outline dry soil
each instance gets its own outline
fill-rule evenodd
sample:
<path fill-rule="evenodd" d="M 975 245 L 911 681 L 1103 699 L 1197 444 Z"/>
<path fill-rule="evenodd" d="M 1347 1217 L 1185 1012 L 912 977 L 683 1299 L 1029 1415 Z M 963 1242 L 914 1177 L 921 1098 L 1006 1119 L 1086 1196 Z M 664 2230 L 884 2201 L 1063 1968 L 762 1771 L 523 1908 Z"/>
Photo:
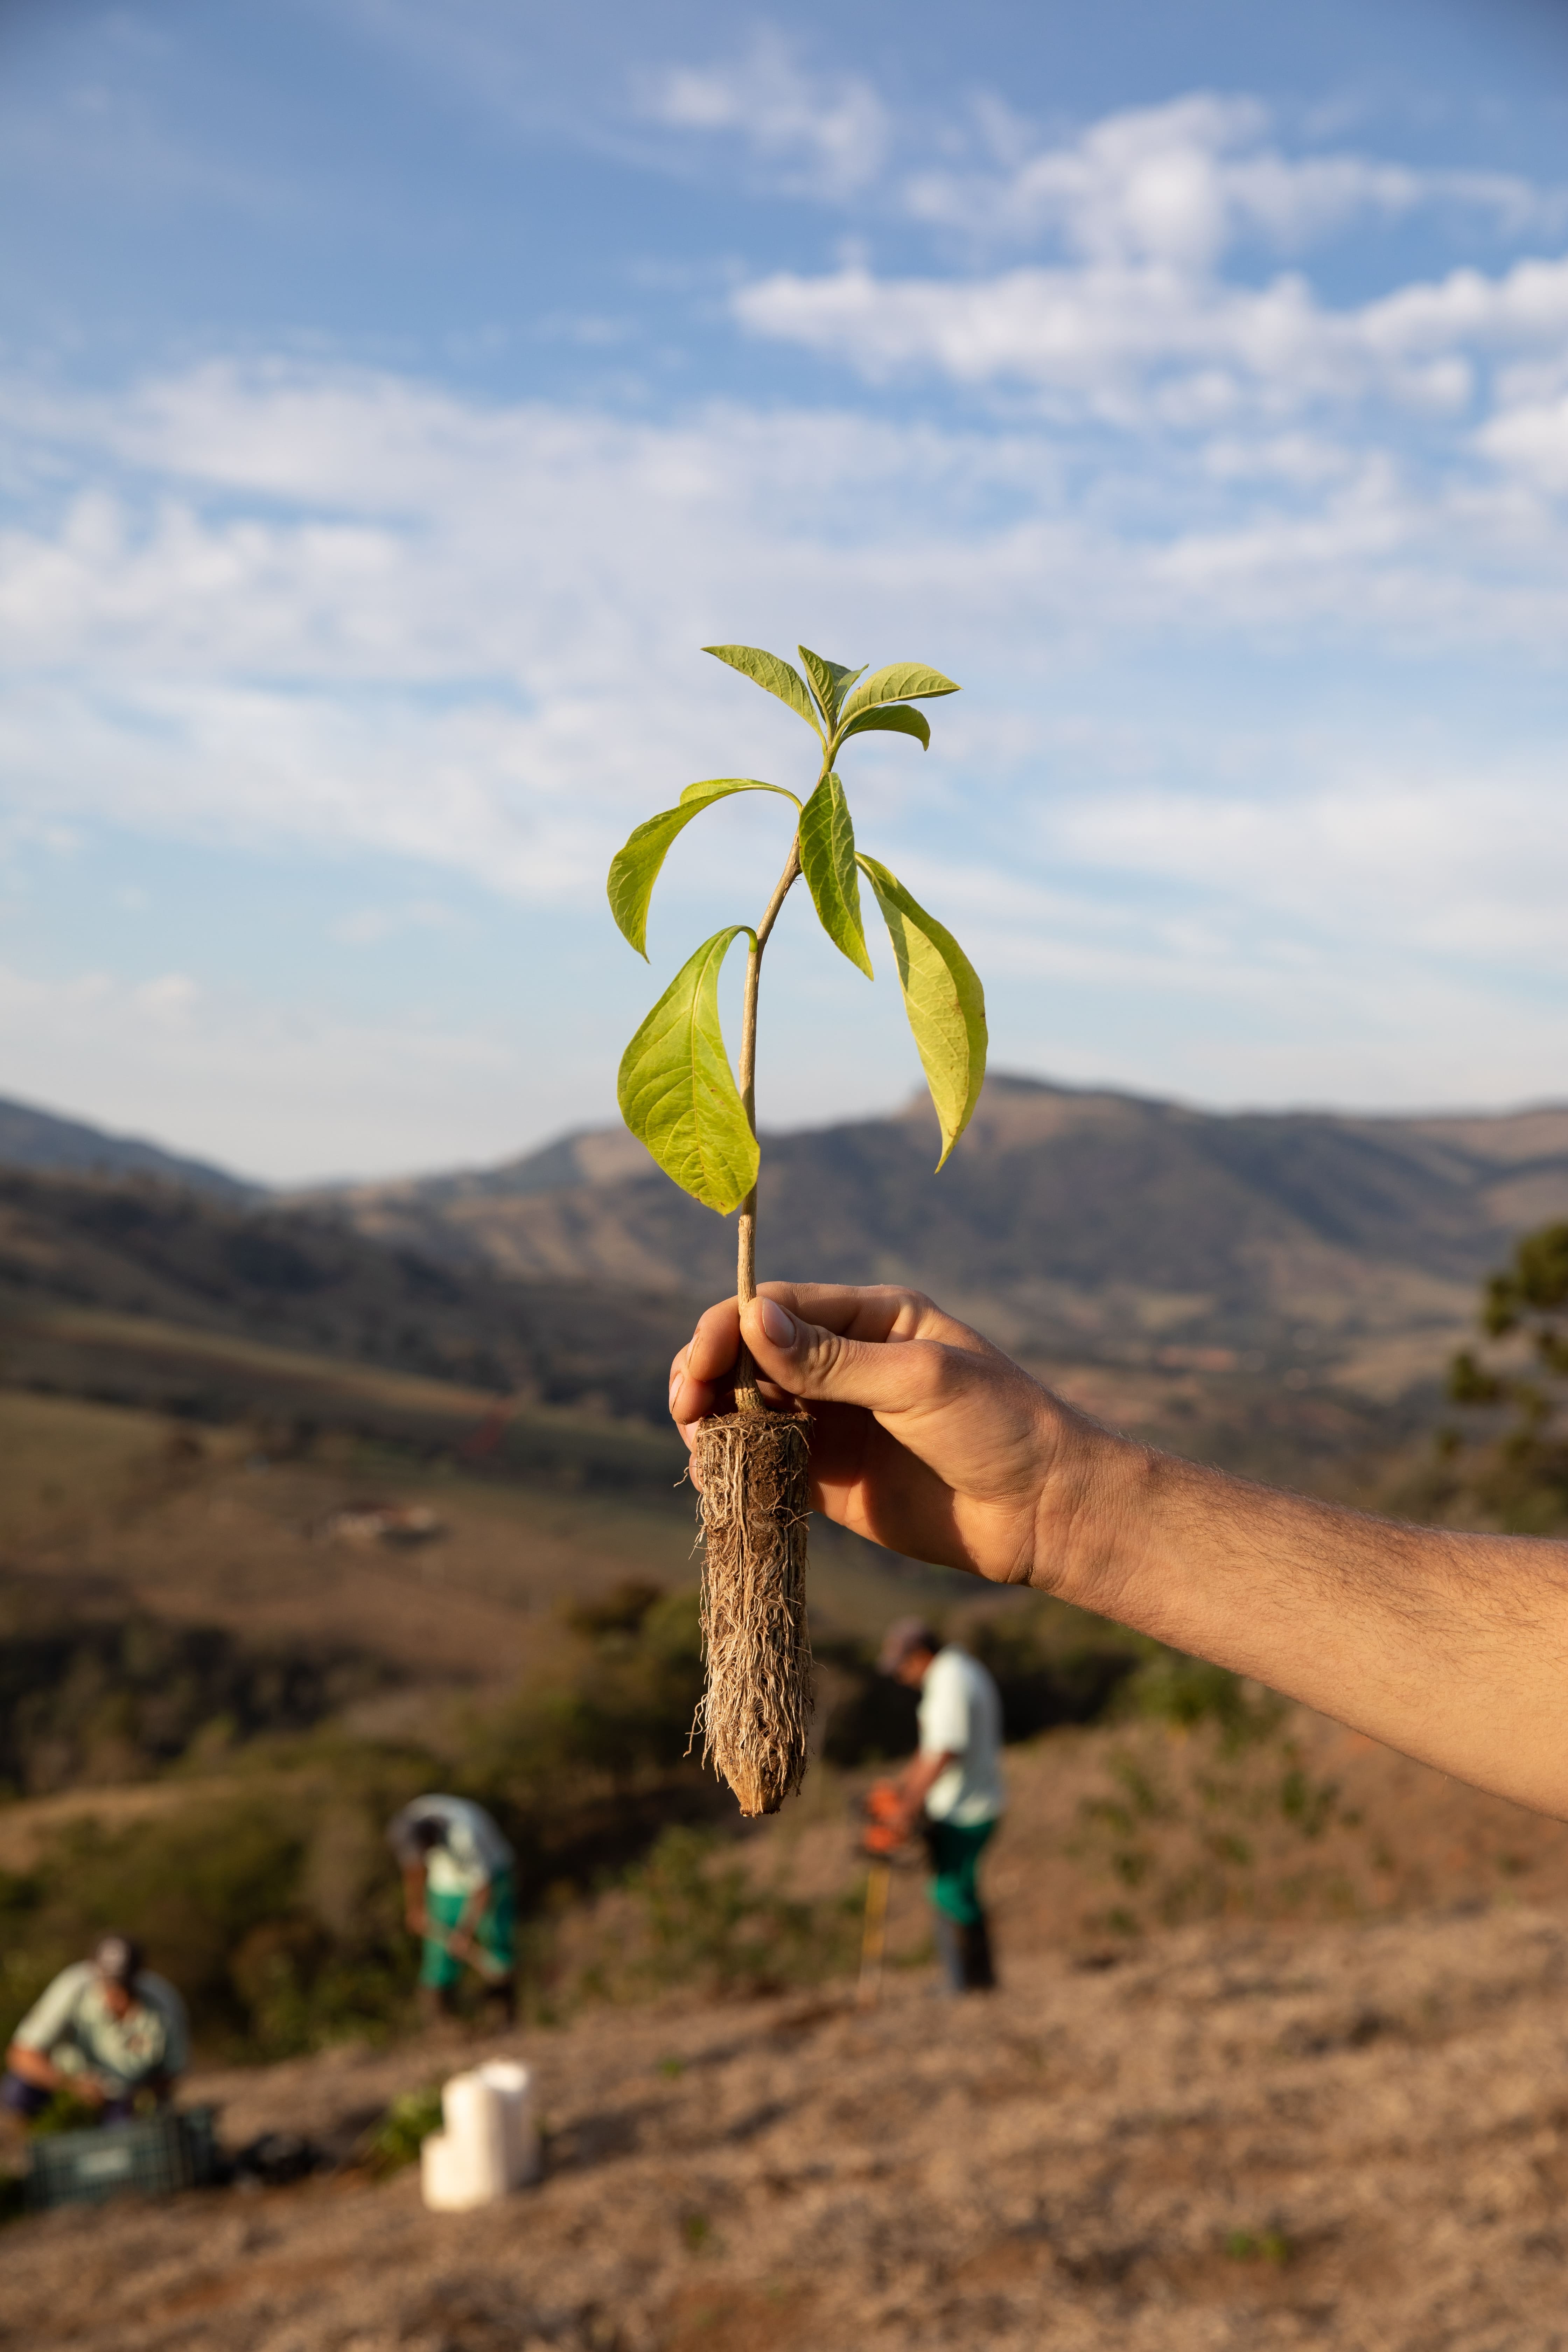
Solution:
<path fill-rule="evenodd" d="M 1344 2352 L 1551 2352 L 1568 2344 L 1568 1912 L 1505 1906 L 1369 1926 L 1178 1929 L 1113 1962 L 1107 1952 L 1010 1954 L 1003 1990 L 957 2005 L 936 1998 L 925 1971 L 899 1972 L 873 2013 L 835 1997 L 590 2012 L 566 2030 L 520 2036 L 549 2126 L 543 2185 L 469 2217 L 425 2214 L 411 2170 L 379 2185 L 352 2168 L 284 2190 L 195 2193 L 164 2205 L 70 2210 L 9 2226 L 0 2242 L 0 2346 L 96 2352 L 851 2352 L 986 2347 L 996 2352 L 1189 2352 L 1311 2344 Z M 472 2053 L 428 2042 L 382 2054 L 350 2051 L 192 2084 L 222 2104 L 229 2140 L 287 2126 L 346 2148 L 384 2102 Z"/>

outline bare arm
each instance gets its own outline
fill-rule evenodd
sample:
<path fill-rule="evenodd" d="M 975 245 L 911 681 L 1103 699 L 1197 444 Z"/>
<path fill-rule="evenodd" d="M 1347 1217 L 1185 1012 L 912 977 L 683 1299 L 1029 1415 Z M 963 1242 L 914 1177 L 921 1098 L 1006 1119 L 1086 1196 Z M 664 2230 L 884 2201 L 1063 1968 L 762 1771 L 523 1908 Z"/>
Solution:
<path fill-rule="evenodd" d="M 68 2086 L 75 2097 L 90 2105 L 101 2105 L 107 2095 L 107 2087 L 100 2077 L 88 2069 L 70 2074 L 57 2065 L 45 2052 L 13 2042 L 5 2053 L 5 2070 L 37 2088 L 51 2093 Z"/>
<path fill-rule="evenodd" d="M 474 1935 L 479 1923 L 484 1916 L 489 1899 L 491 1882 L 488 1877 L 479 1883 L 466 1899 L 457 1923 L 449 1934 L 448 1946 L 461 1956 L 471 1956 L 475 1948 Z"/>
<path fill-rule="evenodd" d="M 429 1935 L 431 1924 L 426 1910 L 426 1871 L 423 1864 L 416 1863 L 402 1866 L 405 1924 L 410 1933 L 422 1936 Z"/>
<path fill-rule="evenodd" d="M 5 2067 L 12 2074 L 39 2089 L 52 2091 L 61 2086 L 66 2078 L 46 2053 L 14 2042 L 6 2050 Z"/>
<path fill-rule="evenodd" d="M 1399 1525 L 1252 1485 L 1126 1441 L 1076 1412 L 982 1339 L 912 1291 L 769 1284 L 745 1314 L 744 1337 L 766 1382 L 813 1408 L 814 1505 L 842 1524 L 907 1555 L 963 1568 L 999 1582 L 1031 1584 L 1268 1685 L 1438 1768 L 1544 1812 L 1568 1816 L 1568 1545 L 1531 1538 L 1460 1535 Z M 719 1402 L 741 1331 L 735 1303 L 711 1308 L 672 1368 L 671 1411 L 685 1433 Z"/>
<path fill-rule="evenodd" d="M 920 1819 L 928 1794 L 943 1771 L 957 1759 L 952 1752 L 939 1752 L 934 1754 L 917 1753 L 904 1769 L 895 1784 L 901 1807 L 907 1835 Z"/>

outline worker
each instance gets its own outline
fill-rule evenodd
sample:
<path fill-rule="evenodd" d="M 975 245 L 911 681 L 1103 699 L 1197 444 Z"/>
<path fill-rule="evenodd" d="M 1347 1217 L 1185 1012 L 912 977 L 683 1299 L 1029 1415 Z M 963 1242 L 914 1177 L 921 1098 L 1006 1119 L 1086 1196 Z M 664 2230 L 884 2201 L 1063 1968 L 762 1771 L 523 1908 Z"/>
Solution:
<path fill-rule="evenodd" d="M 144 2105 L 164 2104 L 188 2063 L 189 2038 L 185 2007 L 173 1984 L 145 1967 L 141 1947 L 129 1936 L 114 1933 L 101 1936 L 90 1958 L 69 1965 L 55 1978 L 14 2031 L 0 2084 L 0 2109 L 30 2122 L 62 2091 L 92 2110 L 103 2123 L 125 2121 Z"/>
<path fill-rule="evenodd" d="M 405 1925 L 424 1940 L 419 1981 L 420 2011 L 427 2023 L 451 2012 L 453 1994 L 468 1965 L 484 1983 L 487 2000 L 509 2024 L 515 2015 L 515 1897 L 513 1850 L 490 1815 L 474 1801 L 436 1792 L 414 1799 L 389 1825 L 388 1838 L 404 1875 Z"/>
<path fill-rule="evenodd" d="M 865 1537 L 904 1555 L 1052 1594 L 1267 1685 L 1442 1771 L 1552 1816 L 1568 1818 L 1568 1744 L 1563 1738 L 1563 1694 L 1568 1687 L 1568 1542 L 1412 1527 L 1256 1485 L 1121 1436 L 1074 1410 L 978 1334 L 911 1289 L 769 1283 L 740 1314 L 733 1297 L 710 1309 L 671 1366 L 670 1411 L 689 1445 L 700 1419 L 726 1409 L 742 1335 L 770 1401 L 800 1401 L 810 1410 L 812 1507 Z"/>
<path fill-rule="evenodd" d="M 888 1630 L 879 1658 L 879 1669 L 920 1694 L 918 1750 L 894 1786 L 898 1822 L 907 1837 L 922 1829 L 932 1866 L 929 1886 L 938 1952 L 949 1990 L 955 1994 L 992 1990 L 995 1982 L 987 1917 L 979 1896 L 976 1875 L 980 1856 L 1001 1815 L 1005 1801 L 1000 1757 L 1003 1731 L 1000 1693 L 986 1668 L 956 1643 L 943 1643 L 921 1619 L 901 1618 Z"/>

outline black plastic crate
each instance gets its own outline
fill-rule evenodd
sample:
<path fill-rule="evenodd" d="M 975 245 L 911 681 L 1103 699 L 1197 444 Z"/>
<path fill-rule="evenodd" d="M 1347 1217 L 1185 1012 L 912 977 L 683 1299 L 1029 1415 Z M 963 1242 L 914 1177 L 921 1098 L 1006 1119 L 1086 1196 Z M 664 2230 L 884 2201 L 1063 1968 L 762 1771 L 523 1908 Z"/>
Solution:
<path fill-rule="evenodd" d="M 217 2172 L 213 2108 L 196 2107 L 178 2112 L 167 2111 L 147 2120 L 32 2137 L 26 2191 L 30 2210 L 42 2210 L 76 2201 L 100 2202 L 117 2194 L 163 2195 L 210 2183 Z"/>

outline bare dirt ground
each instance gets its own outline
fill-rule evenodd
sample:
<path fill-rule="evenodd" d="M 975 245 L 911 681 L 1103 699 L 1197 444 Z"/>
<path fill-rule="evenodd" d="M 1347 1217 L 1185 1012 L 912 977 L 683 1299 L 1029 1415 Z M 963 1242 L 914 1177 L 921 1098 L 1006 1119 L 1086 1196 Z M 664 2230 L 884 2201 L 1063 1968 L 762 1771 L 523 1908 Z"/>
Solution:
<path fill-rule="evenodd" d="M 426 2215 L 412 2171 L 378 2186 L 353 2169 L 280 2191 L 195 2193 L 163 2206 L 77 2209 L 11 2225 L 0 2243 L 0 2345 L 95 2352 L 859 2352 L 866 2346 L 1142 2352 L 1321 2344 L 1341 2352 L 1551 2352 L 1568 2344 L 1568 1912 L 1502 1907 L 1374 1927 L 1181 1929 L 1110 1965 L 1012 1952 L 1001 1993 L 955 2005 L 934 1999 L 923 1971 L 895 1977 L 877 2011 L 858 2016 L 844 1997 L 593 2012 L 565 2031 L 521 2036 L 550 2125 L 544 2184 L 473 2216 Z M 192 2084 L 220 2102 L 231 2143 L 269 2127 L 302 2128 L 345 2147 L 394 2092 L 428 2081 L 460 2054 L 426 2043 L 379 2055 L 352 2051 Z"/>

